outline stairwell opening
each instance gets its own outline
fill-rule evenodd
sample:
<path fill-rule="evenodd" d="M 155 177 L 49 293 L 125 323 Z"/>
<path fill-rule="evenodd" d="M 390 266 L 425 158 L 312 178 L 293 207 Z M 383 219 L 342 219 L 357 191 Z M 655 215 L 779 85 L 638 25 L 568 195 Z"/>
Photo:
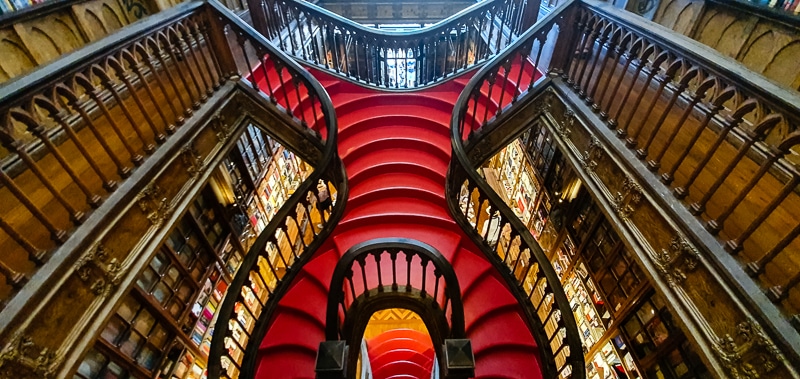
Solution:
<path fill-rule="evenodd" d="M 412 310 L 401 308 L 391 308 L 374 312 L 370 317 L 363 334 L 356 372 L 356 378 L 387 379 L 400 375 L 404 377 L 429 378 L 436 367 L 434 347 L 431 336 L 421 316 Z"/>

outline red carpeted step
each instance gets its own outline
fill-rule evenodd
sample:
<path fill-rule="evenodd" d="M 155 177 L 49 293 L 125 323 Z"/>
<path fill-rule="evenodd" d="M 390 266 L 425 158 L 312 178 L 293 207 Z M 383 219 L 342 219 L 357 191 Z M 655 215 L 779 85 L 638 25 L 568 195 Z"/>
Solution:
<path fill-rule="evenodd" d="M 427 368 L 415 362 L 405 361 L 397 361 L 388 363 L 377 368 L 373 368 L 373 379 L 383 379 L 394 376 L 403 375 L 407 375 L 413 377 L 413 378 L 424 379 L 430 378 L 430 368 Z"/>
<path fill-rule="evenodd" d="M 355 183 L 351 182 L 350 193 L 350 200 L 354 199 L 364 197 L 376 192 L 388 189 L 404 189 L 410 192 L 419 193 L 424 193 L 443 199 L 442 187 L 444 182 L 439 180 L 433 179 L 427 176 L 396 172 L 372 175 L 366 175 L 363 180 L 360 180 Z"/>

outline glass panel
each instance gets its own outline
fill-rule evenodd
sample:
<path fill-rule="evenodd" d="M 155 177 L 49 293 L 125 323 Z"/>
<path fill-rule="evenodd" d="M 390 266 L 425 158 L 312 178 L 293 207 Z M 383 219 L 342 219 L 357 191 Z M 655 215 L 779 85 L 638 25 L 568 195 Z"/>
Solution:
<path fill-rule="evenodd" d="M 144 309 L 137 317 L 133 324 L 133 328 L 141 333 L 145 335 L 149 334 L 150 331 L 155 322 L 155 318 L 151 314 Z"/>
<path fill-rule="evenodd" d="M 638 315 L 642 323 L 647 324 L 655 315 L 655 310 L 652 306 L 650 302 L 645 302 L 637 312 Z"/>
<path fill-rule="evenodd" d="M 150 263 L 150 265 L 158 274 L 162 273 L 165 267 L 169 262 L 168 258 L 162 253 L 159 253 L 154 257 Z"/>
<path fill-rule="evenodd" d="M 152 287 L 157 280 L 157 275 L 151 268 L 147 268 L 137 279 L 137 284 L 140 288 L 146 292 L 150 292 Z"/>
<path fill-rule="evenodd" d="M 144 340 L 141 335 L 135 332 L 131 332 L 127 340 L 122 342 L 119 347 L 120 351 L 126 355 L 133 357 L 134 354 L 139 347 L 143 344 Z"/>
<path fill-rule="evenodd" d="M 110 343 L 115 344 L 118 340 L 121 335 L 127 330 L 127 326 L 122 320 L 117 317 L 112 317 L 101 334 L 101 337 Z"/>
<path fill-rule="evenodd" d="M 164 304 L 166 300 L 170 298 L 171 292 L 167 285 L 163 283 L 159 283 L 156 287 L 152 294 L 156 299 L 159 303 Z"/>
<path fill-rule="evenodd" d="M 162 348 L 166 342 L 168 334 L 166 329 L 162 325 L 158 324 L 151 333 L 149 337 L 149 342 L 153 345 L 159 348 Z"/>
<path fill-rule="evenodd" d="M 168 311 L 173 318 L 177 319 L 180 315 L 181 314 L 184 307 L 183 303 L 182 303 L 176 299 L 175 300 L 171 302 L 168 308 Z"/>
<path fill-rule="evenodd" d="M 129 377 L 126 371 L 114 362 L 110 362 L 105 373 L 102 376 L 103 379 L 110 379 L 117 378 L 124 379 Z"/>
<path fill-rule="evenodd" d="M 191 286 L 184 282 L 179 287 L 176 293 L 177 297 L 178 298 L 182 300 L 184 302 L 188 302 L 189 297 L 191 296 L 193 291 Z"/>
<path fill-rule="evenodd" d="M 117 310 L 117 314 L 123 319 L 128 322 L 132 320 L 136 312 L 140 307 L 139 303 L 132 297 L 128 295 L 123 301 Z"/>
<path fill-rule="evenodd" d="M 108 358 L 96 351 L 97 350 L 92 349 L 88 353 L 79 367 L 77 372 L 82 375 L 91 378 L 95 378 L 100 372 L 106 364 L 108 362 Z"/>
<path fill-rule="evenodd" d="M 140 353 L 136 360 L 138 364 L 148 370 L 153 370 L 157 364 L 160 357 L 160 353 L 156 351 L 149 347 L 144 347 Z"/>
<path fill-rule="evenodd" d="M 173 266 L 174 267 L 170 267 L 167 273 L 163 279 L 164 282 L 171 288 L 173 288 L 180 276 L 180 272 L 177 268 Z"/>

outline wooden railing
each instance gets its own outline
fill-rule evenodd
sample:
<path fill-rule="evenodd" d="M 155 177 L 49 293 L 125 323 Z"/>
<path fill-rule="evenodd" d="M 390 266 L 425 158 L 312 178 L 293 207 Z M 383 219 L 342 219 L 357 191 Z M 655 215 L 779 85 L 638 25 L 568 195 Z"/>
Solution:
<path fill-rule="evenodd" d="M 491 0 L 480 2 L 432 26 L 416 32 L 388 32 L 365 27 L 304 1 L 284 0 L 250 0 L 251 15 L 256 29 L 286 52 L 312 66 L 332 71 L 353 81 L 387 89 L 406 89 L 422 87 L 438 82 L 449 76 L 480 64 L 507 46 L 522 32 L 535 22 L 539 5 L 522 0 Z"/>
<path fill-rule="evenodd" d="M 359 352 L 356 347 L 360 345 L 368 322 L 374 312 L 382 309 L 400 307 L 414 311 L 424 320 L 438 357 L 444 356 L 441 350 L 445 339 L 465 339 L 465 324 L 461 290 L 455 273 L 449 262 L 434 248 L 420 241 L 398 238 L 382 238 L 362 242 L 349 249 L 337 263 L 332 277 L 326 312 L 326 341 L 344 340 L 351 347 L 348 367 L 355 367 Z"/>
<path fill-rule="evenodd" d="M 685 46 L 691 41 L 664 33 L 653 32 L 652 27 L 617 10 L 587 0 L 576 16 L 574 28 L 579 31 L 579 47 L 569 59 L 569 69 L 564 72 L 565 79 L 593 108 L 626 145 L 654 173 L 653 177 L 672 189 L 675 203 L 685 205 L 725 247 L 728 252 L 736 256 L 749 274 L 766 290 L 769 298 L 796 319 L 800 302 L 789 297 L 800 285 L 800 266 L 795 253 L 800 246 L 800 227 L 796 215 L 800 207 L 798 156 L 800 152 L 800 96 L 769 82 L 694 42 L 689 50 Z"/>
<path fill-rule="evenodd" d="M 312 162 L 314 171 L 285 202 L 256 240 L 241 265 L 220 308 L 210 351 L 208 368 L 210 377 L 223 378 L 253 377 L 258 347 L 266 331 L 271 313 L 301 267 L 328 236 L 343 214 L 348 194 L 347 180 L 342 162 L 338 157 L 336 145 L 337 126 L 333 107 L 326 92 L 310 74 L 270 44 L 247 24 L 227 12 L 218 30 L 227 34 L 239 75 L 286 117 L 276 128 L 286 125 L 295 129 L 305 131 L 306 144 L 321 150 L 318 160 Z M 327 195 L 335 194 L 336 200 L 326 208 L 320 207 L 323 184 L 327 190 Z M 224 13 L 217 4 L 217 12 Z"/>
<path fill-rule="evenodd" d="M 542 20 L 503 54 L 484 67 L 465 90 L 454 114 L 454 158 L 449 186 L 453 212 L 467 217 L 464 221 L 502 258 L 516 277 L 526 277 L 519 255 L 511 254 L 489 234 L 487 210 L 500 216 L 499 227 L 511 226 L 512 251 L 534 250 L 525 232 L 507 209 L 472 168 L 513 139 L 525 123 L 548 112 L 548 105 L 534 102 L 543 88 L 550 86 L 563 87 L 587 104 L 606 128 L 610 128 L 632 158 L 652 172 L 652 178 L 641 178 L 653 190 L 671 194 L 658 200 L 665 208 L 679 209 L 698 218 L 690 221 L 705 226 L 705 230 L 694 228 L 691 235 L 705 243 L 722 276 L 738 290 L 737 299 L 758 306 L 753 309 L 777 337 L 789 322 L 800 328 L 796 292 L 800 287 L 800 266 L 796 259 L 800 226 L 795 215 L 800 207 L 798 158 L 800 138 L 800 98 L 794 92 L 779 87 L 704 46 L 607 5 L 590 0 L 564 3 Z M 528 63 L 554 78 L 540 79 L 517 68 Z M 751 292 L 747 277 L 737 274 L 742 268 L 767 295 Z M 785 351 L 792 351 L 797 335 L 780 335 Z M 783 318 L 760 299 L 771 300 L 784 313 Z M 552 41 L 552 23 L 558 24 L 558 38 Z M 741 264 L 725 258 L 721 246 Z M 571 126 L 558 125 L 566 134 Z M 509 83 L 520 90 L 508 91 Z"/>
<path fill-rule="evenodd" d="M 573 313 L 556 273 L 539 245 L 521 221 L 478 173 L 481 162 L 469 159 L 474 142 L 486 137 L 495 120 L 511 105 L 535 97 L 542 74 L 536 70 L 546 70 L 550 64 L 558 62 L 558 48 L 563 49 L 563 29 L 570 27 L 565 17 L 577 4 L 571 2 L 561 6 L 522 35 L 519 40 L 501 54 L 490 61 L 472 78 L 456 103 L 451 125 L 453 154 L 449 169 L 446 189 L 448 205 L 457 222 L 486 254 L 506 279 L 524 306 L 529 324 L 543 355 L 542 362 L 546 377 L 583 378 L 585 374 L 583 351 Z M 501 148 L 505 143 L 493 139 L 495 148 Z M 511 140 L 512 135 L 500 138 Z"/>
<path fill-rule="evenodd" d="M 314 78 L 221 4 L 214 2 L 190 2 L 154 16 L 88 48 L 79 51 L 0 89 L 0 135 L 2 167 L 0 171 L 0 227 L 2 231 L 0 269 L 6 285 L 2 286 L 4 301 L 16 300 L 12 310 L 4 309 L 4 319 L 14 319 L 28 299 L 13 299 L 24 288 L 27 298 L 39 291 L 52 272 L 72 264 L 87 234 L 102 227 L 101 220 L 135 201 L 132 181 L 141 180 L 139 168 L 150 165 L 149 160 L 162 159 L 173 134 L 210 124 L 218 136 L 226 137 L 242 129 L 197 118 L 194 114 L 220 105 L 234 91 L 247 91 L 270 114 L 262 117 L 270 131 L 315 169 L 274 216 L 245 259 L 221 308 L 208 368 L 218 376 L 222 370 L 233 377 L 242 368 L 245 342 L 258 341 L 265 317 L 300 264 L 323 241 L 342 214 L 347 195 L 346 175 L 336 153 L 336 122 L 329 96 Z M 327 209 L 321 209 L 317 187 L 322 182 L 339 198 Z"/>
<path fill-rule="evenodd" d="M 158 149 L 227 78 L 218 61 L 219 52 L 209 44 L 213 31 L 198 3 L 182 5 L 150 22 L 120 32 L 114 41 L 104 41 L 90 50 L 83 49 L 71 56 L 0 88 L 0 184 L 0 203 L 4 204 L 0 217 L 0 227 L 5 235 L 0 241 L 0 271 L 13 290 L 3 289 L 3 297 L 6 301 L 51 258 L 53 252 L 65 243 L 73 232 L 149 157 Z"/>

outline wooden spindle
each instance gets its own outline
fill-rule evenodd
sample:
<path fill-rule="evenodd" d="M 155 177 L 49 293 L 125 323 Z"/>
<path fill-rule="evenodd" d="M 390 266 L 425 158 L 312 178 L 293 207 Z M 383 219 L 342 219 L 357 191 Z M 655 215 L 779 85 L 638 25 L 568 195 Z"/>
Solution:
<path fill-rule="evenodd" d="M 422 275 L 422 279 L 420 292 L 420 296 L 424 299 L 427 295 L 426 289 L 427 277 L 427 266 L 430 260 L 429 260 L 427 256 L 421 255 L 420 254 L 421 261 Z"/>
<path fill-rule="evenodd" d="M 152 62 L 151 55 L 144 46 L 138 51 L 143 61 L 155 79 L 158 86 L 163 96 L 163 101 L 167 103 L 175 118 L 175 124 L 179 126 L 184 124 L 185 120 L 184 113 L 178 111 L 173 103 L 172 98 L 168 92 L 166 87 L 159 73 Z M 155 40 L 149 39 L 150 43 L 156 47 L 151 47 L 154 52 L 159 58 L 161 66 L 164 70 L 175 92 L 175 97 L 179 98 L 179 104 L 183 104 L 183 99 L 178 94 L 175 84 L 172 80 L 166 66 L 163 65 L 163 60 L 160 56 L 158 45 Z"/>
<path fill-rule="evenodd" d="M 185 66 L 198 97 L 195 101 L 194 105 L 195 109 L 199 109 L 200 104 L 208 99 L 207 93 L 201 87 L 201 80 L 199 80 L 195 74 L 195 69 L 192 63 L 194 60 L 194 65 L 198 70 L 197 74 L 200 75 L 198 62 L 194 59 L 193 52 L 191 45 L 191 41 L 187 41 L 186 34 L 182 29 L 181 24 L 177 24 L 175 28 L 169 28 L 167 32 L 168 35 L 172 34 L 174 42 L 174 47 L 171 51 L 177 51 L 179 61 L 183 62 Z M 176 66 L 180 67 L 180 64 L 176 60 Z"/>
<path fill-rule="evenodd" d="M 57 107 L 53 102 L 37 94 L 33 99 L 34 104 L 46 110 L 51 118 L 60 126 L 67 136 L 73 143 L 92 169 L 98 176 L 102 182 L 103 188 L 110 192 L 116 189 L 117 183 L 107 178 L 100 168 L 98 164 L 89 153 L 86 147 L 73 129 L 65 120 L 67 116 L 65 111 Z M 61 84 L 56 86 L 55 93 L 58 94 L 63 91 L 72 92 Z"/>
<path fill-rule="evenodd" d="M 412 287 L 411 286 L 410 278 L 411 274 L 411 265 L 413 258 L 413 254 L 408 252 L 404 252 L 404 253 L 406 257 L 407 266 L 406 271 L 407 276 L 406 287 L 405 291 L 407 292 L 411 292 Z"/>
<path fill-rule="evenodd" d="M 0 272 L 5 278 L 5 282 L 12 287 L 17 290 L 21 289 L 28 281 L 27 277 L 25 275 L 14 270 L 4 262 L 0 261 Z"/>
<path fill-rule="evenodd" d="M 49 231 L 52 239 L 60 244 L 65 242 L 67 235 L 65 231 L 56 227 L 52 221 L 45 215 L 15 183 L 12 178 L 8 176 L 2 168 L 0 168 L 0 181 L 35 218 Z"/>
<path fill-rule="evenodd" d="M 590 26 L 591 30 L 590 30 L 584 45 L 580 46 L 577 58 L 578 61 L 583 61 L 583 64 L 580 69 L 573 87 L 578 93 L 582 97 L 586 94 L 582 84 L 586 76 L 586 72 L 590 61 L 593 56 L 594 47 L 600 36 L 601 32 L 598 28 L 600 27 L 599 23 L 596 23 Z M 598 48 L 602 51 L 602 45 Z"/>
<path fill-rule="evenodd" d="M 382 278 L 381 263 L 380 265 L 382 251 L 377 251 L 372 254 L 375 261 L 376 266 L 377 270 L 378 288 L 378 292 L 382 292 L 384 291 Z"/>
<path fill-rule="evenodd" d="M 602 30 L 598 30 L 594 41 L 592 47 L 596 44 L 597 47 L 591 60 L 591 68 L 584 84 L 580 86 L 579 96 L 583 97 L 590 105 L 593 101 L 589 94 L 590 90 L 589 91 L 592 79 L 598 80 L 601 78 L 595 78 L 595 74 L 601 54 L 608 38 L 612 26 L 608 25 Z M 584 69 L 589 65 L 589 60 L 587 60 Z M 600 74 L 602 76 L 602 66 Z M 609 56 L 607 52 L 606 57 Z M 611 49 L 607 49 L 608 52 Z"/>
<path fill-rule="evenodd" d="M 661 181 L 667 184 L 671 183 L 674 178 L 675 173 L 681 165 L 692 149 L 699 138 L 706 129 L 711 120 L 716 116 L 723 107 L 724 103 L 731 99 L 736 93 L 736 89 L 732 87 L 727 87 L 715 97 L 706 113 L 702 122 L 696 129 L 690 140 L 670 169 L 661 176 Z"/>
<path fill-rule="evenodd" d="M 586 98 L 587 103 L 590 103 L 594 112 L 598 112 L 600 108 L 600 102 L 602 101 L 602 97 L 599 99 L 595 97 L 602 78 L 603 72 L 607 71 L 606 69 L 608 61 L 613 52 L 615 56 L 615 63 L 619 58 L 617 43 L 620 38 L 620 34 L 622 33 L 622 29 L 617 29 L 612 32 L 607 39 L 606 50 L 600 69 L 593 88 L 588 94 Z M 611 68 L 611 72 L 608 72 L 606 82 L 606 88 L 608 84 L 608 81 L 616 68 L 616 62 Z"/>
<path fill-rule="evenodd" d="M 762 209 L 758 216 L 751 222 L 747 229 L 734 239 L 727 241 L 724 248 L 730 253 L 734 254 L 739 252 L 742 248 L 743 244 L 768 217 L 784 201 L 789 194 L 793 193 L 795 189 L 800 182 L 800 175 L 792 171 L 791 178 L 783 187 L 778 195 L 772 199 L 768 205 Z"/>
<path fill-rule="evenodd" d="M 170 66 L 164 66 L 165 70 L 169 73 L 176 69 L 178 76 L 185 92 L 193 103 L 192 102 L 191 109 L 199 109 L 201 105 L 199 99 L 200 97 L 199 88 L 197 88 L 198 94 L 197 99 L 192 99 L 195 97 L 191 90 L 188 80 L 185 75 L 184 71 L 179 62 L 185 60 L 182 53 L 182 47 L 174 45 L 173 41 L 179 41 L 174 31 L 168 29 L 167 33 L 172 36 L 172 40 L 166 33 L 161 33 L 157 36 L 163 44 L 163 50 L 165 50 L 172 63 Z M 182 99 L 184 94 L 176 88 L 176 96 Z M 191 111 L 190 107 L 186 107 L 188 112 Z M 181 59 L 176 53 L 177 50 L 180 54 Z M 163 57 L 161 57 L 162 63 L 163 61 Z"/>
<path fill-rule="evenodd" d="M 83 86 L 86 92 L 99 108 L 114 132 L 121 142 L 126 151 L 130 154 L 131 160 L 138 167 L 143 161 L 143 157 L 133 149 L 126 137 L 103 101 L 100 98 L 97 90 L 88 78 L 77 76 L 76 81 L 79 85 Z"/>
<path fill-rule="evenodd" d="M 397 276 L 397 267 L 396 262 L 397 258 L 398 252 L 399 251 L 393 250 L 389 252 L 391 261 L 392 261 L 392 284 L 391 286 L 393 291 L 397 291 L 398 287 Z"/>
<path fill-rule="evenodd" d="M 688 87 L 689 83 L 698 75 L 699 70 L 696 66 L 684 73 L 680 79 L 677 86 L 673 91 L 669 101 L 658 120 L 646 138 L 643 146 L 636 151 L 637 157 L 644 159 L 648 155 L 648 151 L 651 145 L 673 107 L 677 100 Z M 642 124 L 639 129 L 643 128 Z"/>
<path fill-rule="evenodd" d="M 363 286 L 364 294 L 365 298 L 369 298 L 369 288 L 367 280 L 365 266 L 366 268 L 366 255 L 362 255 L 357 258 L 356 259 L 359 265 Z"/>
<path fill-rule="evenodd" d="M 706 95 L 707 91 L 716 85 L 716 80 L 713 78 L 706 78 L 698 87 L 695 91 L 679 119 L 674 125 L 670 134 L 666 139 L 664 145 L 654 158 L 648 161 L 648 167 L 651 171 L 655 171 L 660 167 L 662 158 L 668 150 L 672 143 L 684 126 L 686 121 L 691 113 L 694 111 L 695 107 Z"/>
<path fill-rule="evenodd" d="M 138 92 L 129 79 L 121 62 L 110 57 L 107 61 L 108 65 L 114 70 L 117 76 L 123 83 L 128 90 L 128 92 L 144 117 L 146 122 L 153 133 L 154 138 L 157 143 L 163 143 L 166 139 L 165 135 L 158 129 L 141 99 Z M 152 153 L 155 149 L 153 145 L 143 140 L 146 152 L 148 148 L 153 149 L 147 153 Z M 129 111 L 124 103 L 120 102 L 119 104 L 126 115 L 126 117 L 130 116 Z M 132 117 L 130 118 L 132 125 L 137 125 L 136 121 Z M 120 97 L 119 94 L 115 92 L 111 94 L 116 98 Z M 134 128 L 139 131 L 138 126 L 134 126 Z"/>
<path fill-rule="evenodd" d="M 70 219 L 75 225 L 79 225 L 84 221 L 85 213 L 77 209 L 71 205 L 42 170 L 39 165 L 27 152 L 27 146 L 21 141 L 14 137 L 11 120 L 8 120 L 0 130 L 0 144 L 10 152 L 15 153 L 38 179 L 53 197 L 70 215 Z M 35 121 L 29 119 L 35 126 Z M 22 114 L 17 112 L 17 115 Z"/>
<path fill-rule="evenodd" d="M 641 73 L 648 61 L 651 55 L 655 53 L 655 48 L 652 44 L 643 49 L 641 55 L 639 55 L 633 75 L 632 75 L 630 84 L 625 94 L 619 104 L 615 113 L 615 115 L 608 120 L 609 128 L 616 129 L 618 123 L 617 120 L 620 119 L 622 112 L 628 105 L 628 99 L 630 95 L 635 87 Z M 626 62 L 626 67 L 620 80 L 618 83 L 617 88 L 624 81 L 625 77 L 624 73 L 627 73 L 629 66 Z M 633 57 L 627 63 L 631 63 L 635 57 Z M 612 93 L 617 93 L 616 89 Z M 619 136 L 624 137 L 624 134 Z"/>
<path fill-rule="evenodd" d="M 608 102 L 605 101 L 611 81 L 615 75 L 617 67 L 619 67 L 620 59 L 624 56 L 628 56 L 635 46 L 632 42 L 633 34 L 627 33 L 616 46 L 614 50 L 615 56 L 610 71 L 606 77 L 605 83 L 602 85 L 603 89 L 598 99 L 594 102 L 593 109 L 594 111 L 599 112 L 601 119 L 605 120 L 608 116 L 608 109 L 613 101 L 616 92 L 627 71 L 628 64 L 630 63 L 630 57 L 627 61 L 623 70 L 620 74 L 621 76 L 616 82 L 615 86 L 616 88 Z M 627 50 L 629 45 L 631 47 L 631 51 Z"/>
<path fill-rule="evenodd" d="M 210 38 L 208 37 L 206 27 L 208 26 L 203 22 L 192 22 L 192 32 L 194 33 L 194 37 L 198 42 L 198 46 L 205 46 L 205 52 L 201 53 L 203 61 L 209 75 L 209 78 L 212 82 L 212 91 L 219 89 L 223 80 L 223 76 L 213 48 L 208 44 L 212 43 Z"/>
<path fill-rule="evenodd" d="M 763 273 L 766 265 L 772 261 L 776 257 L 795 239 L 800 235 L 800 224 L 798 224 L 781 239 L 776 245 L 757 260 L 749 263 L 745 266 L 745 270 L 750 276 L 755 277 Z"/>
<path fill-rule="evenodd" d="M 800 132 L 794 132 L 787 137 L 777 146 L 773 146 L 766 152 L 768 159 L 762 163 L 755 175 L 751 179 L 739 192 L 735 198 L 719 216 L 714 219 L 708 221 L 707 226 L 708 230 L 715 234 L 723 227 L 724 223 L 727 219 L 750 192 L 755 187 L 758 182 L 778 160 L 791 152 L 790 149 L 800 143 Z"/>
<path fill-rule="evenodd" d="M 717 137 L 713 144 L 709 148 L 704 155 L 703 159 L 698 163 L 685 184 L 676 188 L 674 192 L 677 197 L 682 199 L 687 195 L 691 186 L 715 153 L 722 142 L 726 140 L 728 134 L 742 122 L 745 115 L 756 109 L 758 102 L 754 99 L 748 99 L 739 106 L 731 115 L 731 121 L 722 124 L 722 128 L 718 133 Z"/>
<path fill-rule="evenodd" d="M 785 284 L 772 287 L 767 291 L 767 295 L 769 299 L 775 303 L 781 302 L 787 298 L 791 290 L 800 283 L 800 272 L 798 272 Z"/>
<path fill-rule="evenodd" d="M 677 60 L 668 66 L 665 72 L 658 80 L 660 83 L 648 106 L 644 116 L 636 129 L 630 132 L 629 136 L 626 140 L 626 144 L 629 146 L 636 146 L 638 143 L 638 137 L 648 120 L 656 104 L 661 98 L 663 91 L 667 84 L 671 82 L 674 76 L 682 65 L 682 60 Z M 643 88 L 643 93 L 647 88 Z"/>
<path fill-rule="evenodd" d="M 48 136 L 48 131 L 44 124 L 36 122 L 28 113 L 15 110 L 9 112 L 10 117 L 24 124 L 29 132 L 41 140 L 47 149 L 54 157 L 80 190 L 85 194 L 87 203 L 93 208 L 97 208 L 102 201 L 101 197 L 93 193 L 79 176 L 63 154 Z"/>
<path fill-rule="evenodd" d="M 630 124 L 638 111 L 645 94 L 650 89 L 650 84 L 655 76 L 660 72 L 661 66 L 669 57 L 669 53 L 665 51 L 657 56 L 650 64 L 650 69 L 645 78 L 644 85 L 637 94 L 632 107 L 630 107 L 629 116 L 623 127 L 622 125 L 617 131 L 618 136 L 622 138 L 628 136 Z M 633 146 L 629 141 L 628 146 Z M 634 87 L 633 83 L 631 89 Z"/>
<path fill-rule="evenodd" d="M 124 50 L 121 54 L 122 59 L 126 60 L 129 66 L 136 75 L 142 84 L 156 111 L 163 122 L 164 128 L 167 133 L 172 134 L 176 130 L 175 126 L 165 115 L 162 109 L 161 103 L 155 96 L 149 82 L 146 77 L 142 72 L 140 68 L 139 63 L 131 52 Z M 154 126 L 153 130 L 156 137 L 156 141 L 163 143 L 166 139 L 163 133 L 158 132 Z M 144 114 L 149 118 L 148 113 L 143 105 L 139 103 L 137 103 Z M 157 76 L 157 73 L 153 72 L 153 76 Z M 126 86 L 131 82 L 127 81 Z M 145 56 L 143 59 L 147 59 Z"/>
<path fill-rule="evenodd" d="M 179 23 L 178 27 L 181 33 L 182 38 L 188 47 L 189 54 L 194 62 L 195 68 L 205 89 L 205 100 L 214 93 L 214 83 L 211 71 L 208 66 L 208 62 L 204 59 L 205 54 L 202 50 L 202 46 L 200 42 L 196 37 L 191 27 L 183 23 Z M 202 60 L 204 65 L 200 65 Z"/>
<path fill-rule="evenodd" d="M 16 230 L 1 217 L 0 218 L 0 228 L 13 240 L 26 251 L 28 260 L 34 263 L 38 266 L 40 266 L 44 264 L 47 252 L 36 247 L 26 238 Z"/>

